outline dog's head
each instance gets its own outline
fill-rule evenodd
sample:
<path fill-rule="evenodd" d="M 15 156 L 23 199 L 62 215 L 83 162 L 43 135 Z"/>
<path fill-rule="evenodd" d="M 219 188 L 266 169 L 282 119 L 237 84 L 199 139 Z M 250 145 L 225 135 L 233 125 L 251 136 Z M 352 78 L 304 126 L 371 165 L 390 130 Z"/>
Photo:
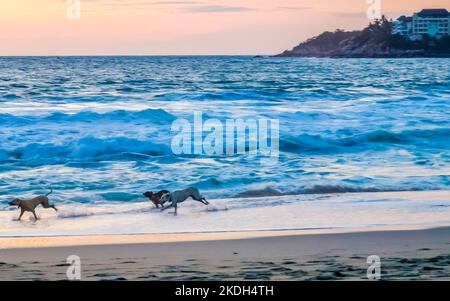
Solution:
<path fill-rule="evenodd" d="M 149 191 L 147 193 L 146 191 L 143 195 L 148 198 L 151 199 L 153 196 L 153 192 Z"/>
<path fill-rule="evenodd" d="M 19 199 L 15 199 L 8 204 L 11 206 L 20 206 L 20 203 L 23 201 Z"/>
<path fill-rule="evenodd" d="M 170 197 L 170 192 L 163 194 L 160 199 L 160 204 L 163 205 L 167 202 L 170 202 L 171 196 Z"/>

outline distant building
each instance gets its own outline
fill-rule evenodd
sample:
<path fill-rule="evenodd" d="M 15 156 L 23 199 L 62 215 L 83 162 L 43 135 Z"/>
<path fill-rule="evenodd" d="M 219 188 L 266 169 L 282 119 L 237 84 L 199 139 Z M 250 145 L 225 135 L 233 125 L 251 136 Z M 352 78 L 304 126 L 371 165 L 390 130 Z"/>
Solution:
<path fill-rule="evenodd" d="M 437 38 L 450 35 L 450 13 L 445 9 L 425 9 L 420 12 L 416 13 L 411 17 L 402 16 L 395 21 L 394 20 L 393 33 L 402 35 L 414 39 L 419 39 L 426 35 Z"/>
<path fill-rule="evenodd" d="M 450 34 L 450 13 L 445 9 L 425 9 L 420 12 L 414 14 L 413 19 L 413 35 L 428 35 L 434 37 L 441 37 Z"/>
<path fill-rule="evenodd" d="M 411 17 L 402 16 L 395 21 L 394 22 L 393 33 L 395 34 L 399 34 L 405 36 L 411 36 L 413 32 L 413 18 Z"/>

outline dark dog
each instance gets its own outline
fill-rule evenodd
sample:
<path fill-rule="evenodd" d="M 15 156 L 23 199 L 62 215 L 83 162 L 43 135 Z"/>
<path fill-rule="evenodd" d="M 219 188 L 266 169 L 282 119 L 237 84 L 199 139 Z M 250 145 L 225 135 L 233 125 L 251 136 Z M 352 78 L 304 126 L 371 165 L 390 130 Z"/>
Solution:
<path fill-rule="evenodd" d="M 18 219 L 20 221 L 25 211 L 31 212 L 34 216 L 36 221 L 38 218 L 35 212 L 35 210 L 38 205 L 42 205 L 45 208 L 53 208 L 57 212 L 57 208 L 53 205 L 49 203 L 49 201 L 48 197 L 53 191 L 52 189 L 49 193 L 44 196 L 39 196 L 35 198 L 31 199 L 24 200 L 22 199 L 15 199 L 11 202 L 8 204 L 11 206 L 19 206 L 17 207 L 21 209 L 21 211 L 20 215 Z"/>
<path fill-rule="evenodd" d="M 157 193 L 149 192 L 145 192 L 143 195 L 149 199 L 156 207 L 156 208 L 163 207 L 163 206 L 160 201 L 161 197 L 165 194 L 169 193 L 170 192 L 166 190 L 162 190 Z"/>

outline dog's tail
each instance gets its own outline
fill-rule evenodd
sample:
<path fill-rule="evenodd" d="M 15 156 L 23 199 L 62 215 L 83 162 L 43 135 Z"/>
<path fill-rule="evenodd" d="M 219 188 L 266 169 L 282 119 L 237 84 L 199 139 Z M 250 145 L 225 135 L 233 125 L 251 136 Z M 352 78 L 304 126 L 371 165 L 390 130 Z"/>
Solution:
<path fill-rule="evenodd" d="M 50 189 L 51 191 L 45 195 L 47 197 L 54 192 L 53 191 L 52 187 L 51 186 Z"/>

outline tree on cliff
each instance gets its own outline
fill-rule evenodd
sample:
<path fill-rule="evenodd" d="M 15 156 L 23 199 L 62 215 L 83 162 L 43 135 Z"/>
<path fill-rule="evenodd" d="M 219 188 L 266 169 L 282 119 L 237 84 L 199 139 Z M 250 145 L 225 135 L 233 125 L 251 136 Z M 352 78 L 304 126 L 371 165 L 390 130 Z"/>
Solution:
<path fill-rule="evenodd" d="M 381 19 L 378 19 L 371 23 L 366 28 L 361 31 L 356 33 L 354 40 L 356 43 L 363 44 L 369 41 L 373 43 L 383 43 L 387 42 L 392 34 L 392 23 L 388 21 L 384 14 Z"/>

